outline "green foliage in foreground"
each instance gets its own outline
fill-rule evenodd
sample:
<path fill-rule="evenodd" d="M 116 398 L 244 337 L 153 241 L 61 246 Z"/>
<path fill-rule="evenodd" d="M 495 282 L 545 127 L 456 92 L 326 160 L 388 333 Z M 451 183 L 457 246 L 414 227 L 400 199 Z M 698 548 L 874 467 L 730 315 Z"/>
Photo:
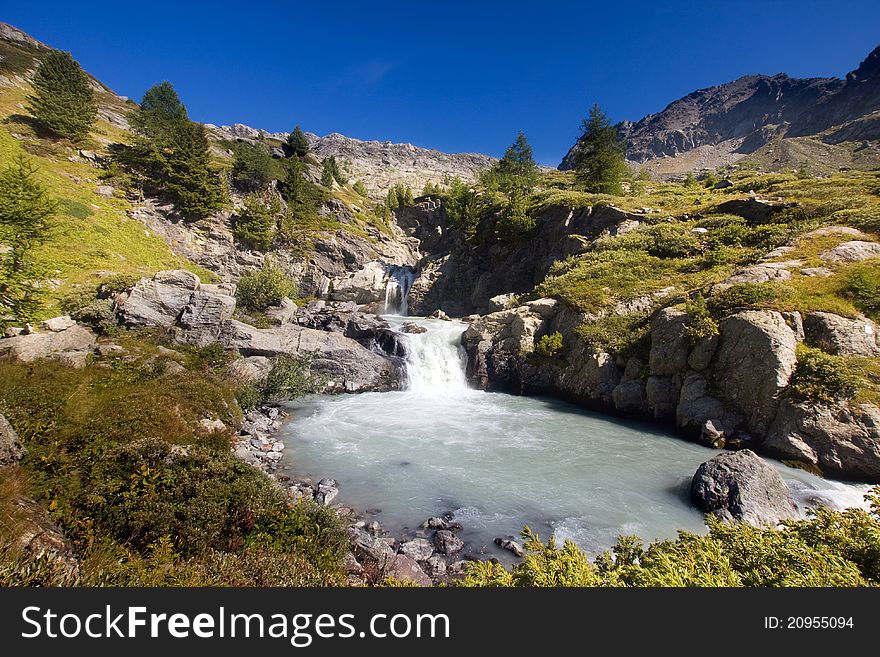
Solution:
<path fill-rule="evenodd" d="M 248 273 L 241 277 L 237 287 L 236 294 L 237 302 L 246 309 L 258 311 L 264 311 L 271 306 L 279 304 L 284 297 L 292 298 L 296 297 L 296 286 L 284 271 L 270 259 L 266 257 L 261 269 Z"/>
<path fill-rule="evenodd" d="M 341 559 L 347 542 L 335 512 L 309 504 L 290 506 L 283 491 L 261 472 L 231 456 L 229 446 L 239 416 L 232 386 L 222 375 L 226 361 L 221 350 L 181 350 L 179 359 L 187 371 L 171 373 L 147 360 L 156 350 L 152 343 L 125 337 L 123 344 L 137 357 L 132 361 L 112 360 L 78 370 L 43 361 L 28 364 L 0 363 L 0 409 L 13 424 L 29 451 L 17 483 L 9 469 L 0 475 L 0 586 L 38 585 L 255 586 L 268 585 L 315 586 L 341 583 Z M 79 577 L 71 578 L 47 562 L 16 549 L 15 494 L 26 494 L 43 506 L 73 545 L 80 563 Z M 208 432 L 198 423 L 205 417 L 220 418 L 230 430 Z"/>
<path fill-rule="evenodd" d="M 564 347 L 563 336 L 558 330 L 556 332 L 542 336 L 535 344 L 535 353 L 544 358 L 556 358 L 562 354 Z"/>
<path fill-rule="evenodd" d="M 76 141 L 81 141 L 87 137 L 97 117 L 97 101 L 88 76 L 73 57 L 69 53 L 53 50 L 42 59 L 33 80 L 34 95 L 28 98 L 30 105 L 29 109 L 40 124 L 56 135 Z"/>
<path fill-rule="evenodd" d="M 745 524 L 726 525 L 712 516 L 707 517 L 708 535 L 702 536 L 680 531 L 678 539 L 654 542 L 646 547 L 637 536 L 621 536 L 612 550 L 601 554 L 593 560 L 569 540 L 559 549 L 552 538 L 545 544 L 528 528 L 522 533 L 528 553 L 522 563 L 509 570 L 490 562 L 476 562 L 470 565 L 462 586 L 523 587 L 585 586 L 592 587 L 671 587 L 694 586 L 729 587 L 829 586 L 844 587 L 880 585 L 880 488 L 874 488 L 868 497 L 872 503 L 872 512 L 851 508 L 841 512 L 822 508 L 812 511 L 807 519 L 785 522 L 781 529 L 758 528 Z"/>

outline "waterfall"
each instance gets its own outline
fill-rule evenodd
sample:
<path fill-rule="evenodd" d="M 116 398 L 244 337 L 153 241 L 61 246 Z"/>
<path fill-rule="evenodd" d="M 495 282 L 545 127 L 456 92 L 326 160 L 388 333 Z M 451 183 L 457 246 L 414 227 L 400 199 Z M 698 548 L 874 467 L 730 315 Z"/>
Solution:
<path fill-rule="evenodd" d="M 465 373 L 466 356 L 460 342 L 465 326 L 458 321 L 447 321 L 418 318 L 406 318 L 389 321 L 394 330 L 401 331 L 404 324 L 416 324 L 428 330 L 423 333 L 402 333 L 406 341 L 406 357 L 407 391 L 414 393 L 421 397 L 447 397 L 459 395 L 469 389 Z"/>
<path fill-rule="evenodd" d="M 411 287 L 416 278 L 415 271 L 407 267 L 394 266 L 389 272 L 389 277 L 386 285 L 384 311 L 387 314 L 392 314 L 404 316 L 408 315 L 408 302 L 407 298 Z"/>

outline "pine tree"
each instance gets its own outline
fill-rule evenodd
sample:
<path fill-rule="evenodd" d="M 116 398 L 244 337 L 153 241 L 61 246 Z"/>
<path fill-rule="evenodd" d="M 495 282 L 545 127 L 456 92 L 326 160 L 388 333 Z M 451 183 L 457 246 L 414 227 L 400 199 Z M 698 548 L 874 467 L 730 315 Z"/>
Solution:
<path fill-rule="evenodd" d="M 517 187 L 529 191 L 537 184 L 538 168 L 533 156 L 533 151 L 524 134 L 521 130 L 512 145 L 508 147 L 503 156 L 496 166 L 497 171 L 501 176 L 516 179 Z"/>
<path fill-rule="evenodd" d="M 149 192 L 169 197 L 182 215 L 197 217 L 206 216 L 220 209 L 225 201 L 225 193 L 219 177 L 210 167 L 210 147 L 205 126 L 189 120 L 184 106 L 170 83 L 164 82 L 147 91 L 138 109 L 133 112 L 130 121 L 137 136 L 132 147 L 123 151 L 121 157 L 122 161 L 143 177 L 144 187 Z"/>
<path fill-rule="evenodd" d="M 396 186 L 389 189 L 386 196 L 386 201 L 385 206 L 390 210 L 395 210 L 400 207 L 400 203 L 397 192 L 397 188 Z"/>
<path fill-rule="evenodd" d="M 353 186 L 353 190 L 360 196 L 366 198 L 368 195 L 366 188 L 361 180 L 357 180 Z"/>
<path fill-rule="evenodd" d="M 58 210 L 57 202 L 51 198 L 45 188 L 36 178 L 36 169 L 24 156 L 20 156 L 16 161 L 0 172 L 0 241 L 7 247 L 0 266 L 0 325 L 34 319 L 42 304 L 42 290 L 37 283 L 42 274 L 33 259 L 34 250 L 48 240 L 55 224 L 54 218 Z"/>
<path fill-rule="evenodd" d="M 233 234 L 238 240 L 255 249 L 265 251 L 272 247 L 277 229 L 277 217 L 281 209 L 279 201 L 273 194 L 266 204 L 257 193 L 251 193 L 244 200 L 244 207 L 236 217 L 233 228 Z"/>
<path fill-rule="evenodd" d="M 188 120 L 187 112 L 178 95 L 170 82 L 165 81 L 150 88 L 144 95 L 138 108 L 130 114 L 129 121 L 135 132 L 142 136 L 156 140 L 169 138 L 173 132 L 175 126 Z"/>
<path fill-rule="evenodd" d="M 269 153 L 265 146 L 259 143 L 253 144 L 243 141 L 235 144 L 233 148 L 233 165 L 231 175 L 232 179 L 236 186 L 245 191 L 259 191 L 266 188 L 272 181 L 280 178 L 282 174 L 279 166 Z"/>
<path fill-rule="evenodd" d="M 44 127 L 58 136 L 81 142 L 87 136 L 95 121 L 97 114 L 97 104 L 94 91 L 88 76 L 69 53 L 58 51 L 51 51 L 39 65 L 33 81 L 34 95 L 27 97 L 30 102 L 29 111 Z"/>
<path fill-rule="evenodd" d="M 414 196 L 412 190 L 410 186 L 406 186 L 404 194 L 404 200 L 403 204 L 407 207 L 410 207 L 414 205 Z"/>
<path fill-rule="evenodd" d="M 305 156 L 309 151 L 309 146 L 308 141 L 304 133 L 298 124 L 290 134 L 289 134 L 287 143 L 294 155 L 301 157 Z"/>
<path fill-rule="evenodd" d="M 325 188 L 330 189 L 335 178 L 336 166 L 335 157 L 331 155 L 323 160 L 322 166 L 321 183 Z"/>
<path fill-rule="evenodd" d="M 576 176 L 588 192 L 620 195 L 622 191 L 622 181 L 628 172 L 623 147 L 618 137 L 617 130 L 609 121 L 597 104 L 590 110 L 589 118 L 582 122 L 582 133 L 576 146 L 575 165 Z"/>

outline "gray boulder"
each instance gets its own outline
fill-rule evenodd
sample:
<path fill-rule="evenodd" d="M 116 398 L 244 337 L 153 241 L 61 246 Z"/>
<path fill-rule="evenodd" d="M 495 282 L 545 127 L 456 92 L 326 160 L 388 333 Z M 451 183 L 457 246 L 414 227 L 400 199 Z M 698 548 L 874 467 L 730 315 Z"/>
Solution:
<path fill-rule="evenodd" d="M 846 318 L 835 314 L 823 312 L 810 312 L 803 320 L 804 341 L 811 346 L 818 347 L 831 354 L 871 356 L 877 355 L 880 350 L 877 345 L 876 326 L 871 320 L 863 317 L 852 319 Z"/>
<path fill-rule="evenodd" d="M 880 244 L 873 242 L 858 240 L 854 240 L 839 245 L 821 254 L 820 257 L 823 261 L 834 263 L 840 263 L 860 261 L 872 258 L 880 257 Z"/>
<path fill-rule="evenodd" d="M 429 540 L 422 538 L 416 538 L 402 543 L 399 550 L 399 553 L 407 556 L 416 561 L 426 561 L 431 557 L 434 551 L 432 544 Z"/>
<path fill-rule="evenodd" d="M 387 571 L 387 575 L 406 582 L 410 582 L 420 586 L 432 586 L 432 580 L 414 559 L 404 554 L 396 554 Z"/>
<path fill-rule="evenodd" d="M 0 467 L 17 464 L 27 454 L 27 450 L 21 443 L 17 434 L 4 416 L 0 413 Z"/>
<path fill-rule="evenodd" d="M 272 357 L 283 354 L 308 354 L 312 356 L 311 370 L 327 377 L 329 389 L 350 392 L 373 391 L 385 391 L 398 388 L 402 379 L 402 367 L 400 362 L 369 350 L 356 341 L 336 332 L 322 331 L 291 324 L 262 330 L 235 320 L 227 320 L 222 325 L 217 340 L 226 347 L 237 350 L 244 356 L 261 356 Z"/>
<path fill-rule="evenodd" d="M 874 483 L 880 482 L 880 409 L 873 404 L 849 405 L 845 403 L 831 404 L 820 404 L 785 399 L 761 447 L 778 458 L 795 460 L 818 467 L 824 474 Z"/>
<path fill-rule="evenodd" d="M 237 359 L 229 364 L 226 369 L 227 373 L 242 382 L 247 383 L 253 383 L 264 379 L 272 369 L 272 360 L 265 356 L 251 356 Z"/>
<path fill-rule="evenodd" d="M 464 544 L 462 540 L 455 536 L 453 532 L 449 530 L 438 530 L 434 536 L 434 544 L 438 552 L 447 556 L 451 556 L 459 552 L 464 548 Z"/>
<path fill-rule="evenodd" d="M 91 331 L 79 325 L 75 325 L 67 329 L 59 332 L 33 333 L 22 334 L 17 336 L 0 340 L 0 357 L 4 357 L 21 362 L 31 362 L 37 359 L 46 358 L 58 354 L 69 352 L 79 352 L 86 354 L 93 352 L 96 342 L 96 337 Z"/>
<path fill-rule="evenodd" d="M 748 428 L 753 434 L 764 435 L 775 415 L 780 395 L 788 384 L 796 364 L 795 350 L 797 342 L 795 334 L 780 313 L 772 311 L 744 311 L 730 317 L 721 322 L 719 344 L 711 374 L 711 381 L 723 396 L 723 400 L 745 416 Z"/>
<path fill-rule="evenodd" d="M 65 315 L 45 320 L 41 324 L 41 328 L 48 331 L 55 332 L 63 331 L 77 324 L 69 315 Z"/>
<path fill-rule="evenodd" d="M 673 308 L 665 308 L 658 312 L 652 321 L 651 329 L 651 346 L 649 360 L 650 373 L 654 376 L 670 376 L 681 373 L 687 368 L 687 364 L 690 344 L 684 332 L 687 316 L 686 312 Z"/>
<path fill-rule="evenodd" d="M 704 512 L 714 514 L 725 522 L 740 521 L 758 526 L 767 525 L 775 526 L 780 520 L 798 518 L 798 511 L 785 483 L 777 470 L 749 449 L 719 454 L 701 465 L 693 477 L 691 489 L 692 500 Z"/>
<path fill-rule="evenodd" d="M 142 279 L 135 285 L 122 305 L 121 311 L 123 323 L 129 326 L 148 326 L 169 327 L 175 324 L 184 309 L 190 302 L 193 292 L 200 286 L 200 279 L 194 273 L 184 270 L 167 270 L 158 272 L 152 279 Z"/>

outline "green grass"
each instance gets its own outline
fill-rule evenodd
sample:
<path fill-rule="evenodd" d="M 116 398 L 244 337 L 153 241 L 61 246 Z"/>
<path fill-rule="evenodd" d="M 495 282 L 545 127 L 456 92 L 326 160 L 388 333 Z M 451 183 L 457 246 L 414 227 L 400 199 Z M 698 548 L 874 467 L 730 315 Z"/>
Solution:
<path fill-rule="evenodd" d="M 59 312 L 59 301 L 76 288 L 94 286 L 104 277 L 114 274 L 134 274 L 148 277 L 159 270 L 180 268 L 192 270 L 206 281 L 214 280 L 214 275 L 174 254 L 162 239 L 148 232 L 142 224 L 126 215 L 131 205 L 126 199 L 101 197 L 93 191 L 101 183 L 97 170 L 82 162 L 71 162 L 61 155 L 47 157 L 30 156 L 39 170 L 39 180 L 60 203 L 57 225 L 49 240 L 35 255 L 38 263 L 47 269 L 51 278 L 60 280 L 61 284 L 51 290 L 44 314 L 50 316 Z M 0 166 L 8 166 L 23 150 L 22 144 L 0 127 Z"/>

